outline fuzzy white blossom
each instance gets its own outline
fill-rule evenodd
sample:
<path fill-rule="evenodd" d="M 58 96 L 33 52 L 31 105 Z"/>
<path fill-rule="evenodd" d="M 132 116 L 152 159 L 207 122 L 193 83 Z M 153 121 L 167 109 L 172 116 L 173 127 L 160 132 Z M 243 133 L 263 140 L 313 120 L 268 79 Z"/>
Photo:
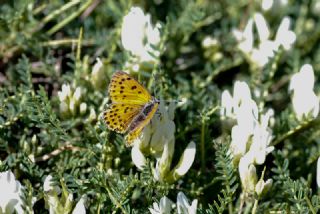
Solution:
<path fill-rule="evenodd" d="M 261 13 L 255 13 L 253 17 L 249 19 L 247 24 L 243 32 L 236 29 L 232 31 L 238 42 L 238 48 L 243 52 L 250 62 L 259 67 L 263 67 L 274 57 L 280 46 L 283 46 L 285 50 L 289 50 L 292 46 L 296 39 L 296 35 L 293 31 L 289 30 L 290 25 L 290 21 L 289 17 L 284 17 L 279 27 L 274 40 L 270 40 L 270 33 L 268 25 L 265 19 Z M 258 33 L 259 39 L 258 45 L 254 47 L 254 23 Z"/>
<path fill-rule="evenodd" d="M 194 199 L 190 205 L 188 199 L 183 192 L 179 192 L 177 198 L 177 204 L 178 214 L 196 214 L 197 210 L 198 199 Z"/>
<path fill-rule="evenodd" d="M 319 99 L 316 95 L 313 90 L 315 79 L 313 69 L 310 64 L 306 64 L 301 67 L 300 71 L 292 76 L 290 81 L 289 90 L 293 92 L 292 99 L 293 108 L 295 112 L 298 119 L 300 120 L 311 115 L 314 119 L 319 113 Z"/>
<path fill-rule="evenodd" d="M 150 14 L 144 14 L 141 8 L 137 7 L 132 7 L 127 15 L 123 19 L 121 31 L 121 39 L 123 47 L 133 55 L 139 58 L 143 62 L 151 62 L 156 60 L 154 56 L 159 56 L 160 52 L 156 50 L 152 47 L 159 45 L 160 41 L 160 24 L 152 25 L 151 20 Z"/>
<path fill-rule="evenodd" d="M 172 208 L 173 202 L 165 196 L 161 198 L 159 204 L 155 202 L 153 203 L 153 207 L 151 208 L 149 208 L 150 213 L 153 214 L 167 214 L 171 212 Z"/>
<path fill-rule="evenodd" d="M 10 214 L 15 212 L 19 214 L 25 213 L 24 212 L 22 208 L 23 203 L 20 197 L 22 193 L 23 187 L 17 179 L 16 181 L 15 175 L 10 171 L 6 171 L 4 172 L 0 172 L 0 213 Z"/>

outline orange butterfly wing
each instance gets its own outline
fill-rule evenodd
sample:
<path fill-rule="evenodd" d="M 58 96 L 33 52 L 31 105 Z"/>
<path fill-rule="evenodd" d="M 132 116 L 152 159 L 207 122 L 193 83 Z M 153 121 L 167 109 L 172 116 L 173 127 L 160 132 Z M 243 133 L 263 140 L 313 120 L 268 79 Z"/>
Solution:
<path fill-rule="evenodd" d="M 144 127 L 149 123 L 152 118 L 158 107 L 158 101 L 152 97 L 149 93 L 141 84 L 128 74 L 122 71 L 118 71 L 113 74 L 108 90 L 110 98 L 112 102 L 111 106 L 104 112 L 103 117 L 106 124 L 108 128 L 115 131 L 119 133 L 123 133 L 128 132 L 125 138 L 126 140 L 126 145 L 128 146 L 132 145 L 133 141 L 140 135 Z M 151 108 L 145 115 L 143 111 L 148 104 Z"/>

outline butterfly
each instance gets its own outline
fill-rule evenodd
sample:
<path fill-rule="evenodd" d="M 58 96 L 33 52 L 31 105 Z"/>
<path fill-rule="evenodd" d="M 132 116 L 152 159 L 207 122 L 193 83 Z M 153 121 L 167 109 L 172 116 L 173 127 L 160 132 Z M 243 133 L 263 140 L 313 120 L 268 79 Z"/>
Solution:
<path fill-rule="evenodd" d="M 128 74 L 122 71 L 118 71 L 113 74 L 108 90 L 109 95 L 112 103 L 103 113 L 103 118 L 106 125 L 109 129 L 115 131 L 119 133 L 127 133 L 125 140 L 127 146 L 131 146 L 136 138 L 140 135 L 144 127 L 149 124 L 150 121 L 157 110 L 160 102 L 155 98 L 136 80 Z"/>

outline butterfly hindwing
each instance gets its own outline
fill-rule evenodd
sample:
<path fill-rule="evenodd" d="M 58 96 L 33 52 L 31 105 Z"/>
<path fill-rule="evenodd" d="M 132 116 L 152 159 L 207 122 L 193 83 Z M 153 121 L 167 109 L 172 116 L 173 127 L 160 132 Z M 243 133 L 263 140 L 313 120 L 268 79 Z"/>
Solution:
<path fill-rule="evenodd" d="M 144 105 L 149 102 L 152 98 L 148 91 L 137 81 L 126 73 L 121 71 L 117 71 L 119 72 L 114 73 L 111 79 L 111 82 L 108 89 L 109 95 L 113 103 L 120 103 L 135 104 Z"/>
<path fill-rule="evenodd" d="M 128 146 L 131 146 L 133 142 L 141 133 L 144 127 L 149 124 L 150 121 L 157 110 L 159 105 L 158 103 L 154 103 L 150 111 L 147 115 L 141 114 L 135 117 L 129 127 L 129 133 L 128 133 L 125 138 L 127 147 Z"/>
<path fill-rule="evenodd" d="M 132 104 L 111 104 L 110 108 L 109 108 L 104 112 L 103 117 L 106 124 L 108 128 L 115 131 L 119 133 L 124 133 L 126 132 L 134 117 L 140 113 L 143 107 L 142 105 Z"/>

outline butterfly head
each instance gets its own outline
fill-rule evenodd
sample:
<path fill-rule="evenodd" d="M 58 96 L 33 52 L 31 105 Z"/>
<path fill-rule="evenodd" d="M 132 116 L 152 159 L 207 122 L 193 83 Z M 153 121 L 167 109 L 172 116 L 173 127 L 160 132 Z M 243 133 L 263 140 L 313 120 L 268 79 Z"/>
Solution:
<path fill-rule="evenodd" d="M 160 100 L 156 99 L 158 98 L 152 97 L 152 102 L 155 103 L 160 104 Z"/>

